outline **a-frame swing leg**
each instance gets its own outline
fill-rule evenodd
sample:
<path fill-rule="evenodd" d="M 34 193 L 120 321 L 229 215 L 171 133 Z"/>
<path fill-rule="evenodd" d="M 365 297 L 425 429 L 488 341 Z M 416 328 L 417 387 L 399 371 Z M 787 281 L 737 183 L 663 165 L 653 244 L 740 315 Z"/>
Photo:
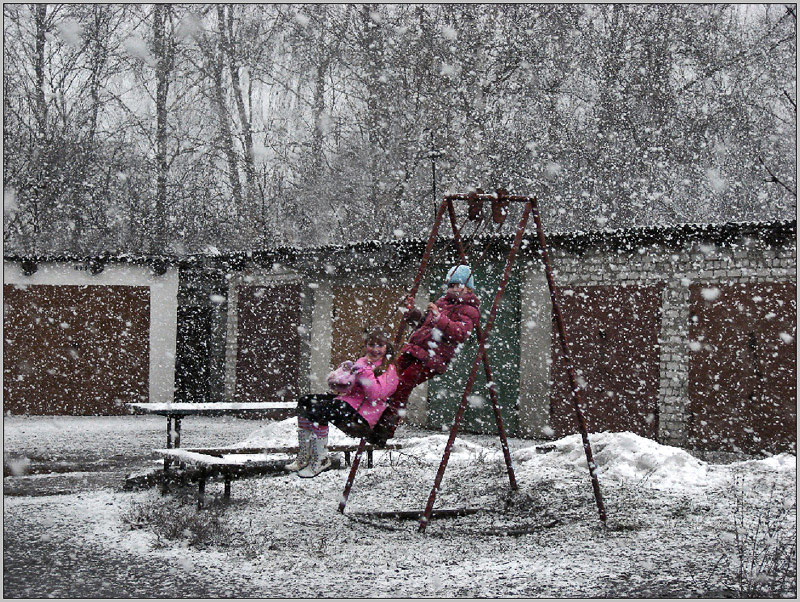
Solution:
<path fill-rule="evenodd" d="M 411 299 L 415 298 L 431 255 L 447 204 L 447 200 L 443 200 L 439 207 L 416 275 L 408 294 Z M 360 459 L 366 444 L 366 440 L 362 438 L 352 463 L 351 468 L 338 508 L 339 513 L 344 512 L 360 461 Z M 405 322 L 402 320 L 395 330 L 394 347 L 399 354 L 400 344 L 405 326 Z"/>
<path fill-rule="evenodd" d="M 486 325 L 478 341 L 479 348 L 469 375 L 461 401 L 457 410 L 446 447 L 423 515 L 420 520 L 418 531 L 424 532 L 430 519 L 435 501 L 463 415 L 465 411 L 468 397 L 474 385 L 481 360 L 485 357 L 485 345 L 494 323 L 499 305 L 509 278 L 516 254 L 520 246 L 522 237 L 532 208 L 532 204 L 529 199 L 525 204 L 522 217 L 519 223 L 512 247 L 507 258 L 505 267 L 501 281 L 494 299 Z"/>
<path fill-rule="evenodd" d="M 488 355 L 485 350 L 482 357 L 492 405 L 502 449 L 509 477 L 510 485 L 511 489 L 515 491 L 519 488 L 516 481 L 505 429 L 503 421 Z M 447 203 L 449 216 L 455 240 L 461 261 L 465 265 L 469 264 L 458 227 L 455 212 L 452 201 L 448 199 Z M 481 339 L 483 335 L 480 321 L 475 326 L 477 339 Z"/>
<path fill-rule="evenodd" d="M 588 465 L 595 499 L 601 522 L 606 523 L 606 514 L 600 489 L 591 447 L 588 436 L 588 430 L 581 406 L 582 404 L 580 389 L 576 376 L 569 349 L 569 345 L 562 315 L 556 286 L 548 256 L 546 242 L 537 204 L 534 198 L 533 211 L 534 221 L 536 225 L 539 245 L 548 283 L 554 315 L 556 319 L 561 347 L 567 370 L 573 395 L 573 404 L 582 438 L 583 446 Z"/>

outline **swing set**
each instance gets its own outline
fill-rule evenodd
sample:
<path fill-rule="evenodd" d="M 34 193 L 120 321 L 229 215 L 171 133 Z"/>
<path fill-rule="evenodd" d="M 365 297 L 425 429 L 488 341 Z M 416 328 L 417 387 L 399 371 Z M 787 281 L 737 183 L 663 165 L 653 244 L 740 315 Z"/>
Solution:
<path fill-rule="evenodd" d="M 600 520 L 605 523 L 606 515 L 583 411 L 580 389 L 571 357 L 559 301 L 559 293 L 554 281 L 536 197 L 510 195 L 506 190 L 500 189 L 494 194 L 484 194 L 480 190 L 467 194 L 447 194 L 438 207 L 418 270 L 407 296 L 409 310 L 412 306 L 430 259 L 445 212 L 447 212 L 461 263 L 469 265 L 461 232 L 456 219 L 455 202 L 467 202 L 467 220 L 477 222 L 473 235 L 479 230 L 485 202 L 491 206 L 492 219 L 495 224 L 503 225 L 511 203 L 523 204 L 523 210 L 487 320 L 483 328 L 479 321 L 475 326 L 478 349 L 450 430 L 450 434 L 424 511 L 419 514 L 419 532 L 424 533 L 432 517 L 448 515 L 444 512 L 434 512 L 434 505 L 468 402 L 482 362 L 487 382 L 492 406 L 511 487 L 514 492 L 518 489 L 486 345 L 494 324 L 512 268 L 531 214 L 536 225 L 540 255 L 544 265 L 561 348 L 571 387 L 573 405 L 578 423 Z M 338 508 L 340 514 L 344 512 L 367 440 L 363 437 L 356 452 Z M 402 319 L 395 332 L 394 348 L 399 352 L 406 325 Z"/>

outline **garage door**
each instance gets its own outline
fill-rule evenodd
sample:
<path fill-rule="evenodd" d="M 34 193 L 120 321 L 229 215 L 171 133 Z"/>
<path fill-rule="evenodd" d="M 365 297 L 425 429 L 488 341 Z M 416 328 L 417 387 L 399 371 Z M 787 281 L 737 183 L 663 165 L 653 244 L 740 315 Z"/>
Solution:
<path fill-rule="evenodd" d="M 333 367 L 348 359 L 355 360 L 363 354 L 363 337 L 366 328 L 373 326 L 381 326 L 388 329 L 392 336 L 400 314 L 396 310 L 399 301 L 407 291 L 401 287 L 385 287 L 349 285 L 332 287 L 334 297 L 333 314 L 331 361 Z"/>
<path fill-rule="evenodd" d="M 658 338 L 661 322 L 661 300 L 663 285 L 649 286 L 615 286 L 569 287 L 562 291 L 562 309 L 574 364 L 582 385 L 585 417 L 590 431 L 628 431 L 656 440 L 658 425 L 659 350 Z M 558 438 L 578 431 L 568 378 L 554 322 L 551 373 L 551 424 Z"/>
<path fill-rule="evenodd" d="M 516 433 L 518 425 L 518 413 L 520 350 L 520 285 L 519 272 L 514 270 L 505 289 L 488 342 L 488 354 L 505 430 L 512 436 Z M 470 337 L 453 360 L 445 373 L 429 381 L 428 402 L 428 428 L 448 428 L 452 425 L 457 408 L 462 399 L 468 377 L 478 351 L 477 334 L 474 330 Z M 483 364 L 480 365 L 465 414 L 462 428 L 466 432 L 492 434 L 497 434 L 497 423 L 492 406 Z M 500 282 L 505 263 L 505 257 L 477 263 L 474 274 L 480 305 L 482 324 L 486 322 Z M 430 273 L 444 276 L 449 266 L 442 266 L 437 270 L 432 268 Z"/>
<path fill-rule="evenodd" d="M 796 285 L 789 283 L 743 283 L 734 285 L 712 286 L 693 284 L 690 289 L 691 320 L 690 324 L 689 405 L 689 422 L 690 444 L 699 449 L 755 452 L 766 451 L 796 451 Z"/>
<path fill-rule="evenodd" d="M 31 285 L 23 286 L 5 284 L 4 292 L 4 411 L 14 414 L 53 415 L 111 415 L 127 413 L 124 403 L 148 401 L 150 300 L 148 287 L 118 286 Z"/>
<path fill-rule="evenodd" d="M 236 400 L 244 402 L 279 401 L 296 401 L 298 396 L 301 359 L 301 336 L 298 329 L 301 325 L 301 286 L 293 283 L 267 287 L 255 286 L 239 287 L 238 292 L 238 336 L 236 374 Z"/>

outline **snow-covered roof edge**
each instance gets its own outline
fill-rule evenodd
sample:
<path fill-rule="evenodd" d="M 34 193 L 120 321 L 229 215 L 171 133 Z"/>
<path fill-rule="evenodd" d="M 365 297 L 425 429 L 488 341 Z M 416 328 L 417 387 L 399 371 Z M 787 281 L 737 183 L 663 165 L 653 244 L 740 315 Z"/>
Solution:
<path fill-rule="evenodd" d="M 113 254 L 106 252 L 93 256 L 84 256 L 73 254 L 30 254 L 4 253 L 4 260 L 37 263 L 67 261 L 113 263 L 127 263 L 151 265 L 157 272 L 170 265 L 189 267 L 194 264 L 201 264 L 208 260 L 225 262 L 234 267 L 244 264 L 247 260 L 278 261 L 287 257 L 313 256 L 317 254 L 347 251 L 359 252 L 393 245 L 398 251 L 414 253 L 424 249 L 426 239 L 401 238 L 392 240 L 367 240 L 344 244 L 331 244 L 302 247 L 283 246 L 266 249 L 227 253 L 193 254 L 182 256 L 166 254 L 137 254 L 129 253 Z M 784 241 L 790 235 L 796 240 L 797 219 L 744 222 L 728 222 L 720 224 L 689 223 L 663 226 L 650 226 L 582 231 L 559 231 L 545 232 L 548 243 L 553 246 L 582 247 L 624 241 L 630 243 L 655 242 L 661 241 L 672 243 L 692 237 L 704 237 L 728 239 L 732 236 L 749 235 L 759 237 L 764 234 Z M 512 241 L 512 233 L 498 234 L 480 234 L 473 239 L 479 241 Z M 535 231 L 530 224 L 526 233 L 526 238 L 535 237 Z M 452 236 L 439 236 L 439 241 L 452 240 Z"/>

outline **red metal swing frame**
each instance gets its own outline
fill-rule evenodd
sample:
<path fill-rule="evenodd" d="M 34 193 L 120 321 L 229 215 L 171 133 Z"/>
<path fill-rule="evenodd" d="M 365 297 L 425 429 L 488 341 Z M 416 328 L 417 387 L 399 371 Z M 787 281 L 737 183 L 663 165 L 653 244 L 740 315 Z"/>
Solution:
<path fill-rule="evenodd" d="M 522 215 L 517 227 L 511 248 L 507 256 L 504 270 L 485 325 L 476 324 L 475 329 L 478 340 L 478 352 L 474 361 L 450 431 L 450 435 L 425 508 L 420 519 L 418 531 L 424 532 L 433 514 L 433 507 L 464 413 L 482 360 L 488 385 L 490 396 L 512 491 L 518 489 L 491 369 L 486 347 L 506 286 L 531 213 L 536 225 L 540 252 L 545 270 L 562 352 L 571 385 L 573 405 L 578 422 L 600 520 L 605 523 L 606 515 L 582 406 L 580 390 L 570 352 L 559 301 L 560 295 L 553 277 L 536 197 L 510 195 L 499 189 L 496 194 L 456 194 L 446 195 L 438 208 L 420 265 L 408 295 L 413 303 L 432 252 L 445 211 L 447 211 L 461 262 L 467 264 L 467 257 L 456 220 L 454 201 L 469 201 L 473 207 L 478 202 L 493 202 L 493 208 L 504 212 L 509 202 L 524 203 Z M 359 447 L 354 457 L 338 510 L 343 514 L 366 443 L 366 439 L 361 439 Z M 395 348 L 399 349 L 404 329 L 402 323 L 395 333 Z"/>

